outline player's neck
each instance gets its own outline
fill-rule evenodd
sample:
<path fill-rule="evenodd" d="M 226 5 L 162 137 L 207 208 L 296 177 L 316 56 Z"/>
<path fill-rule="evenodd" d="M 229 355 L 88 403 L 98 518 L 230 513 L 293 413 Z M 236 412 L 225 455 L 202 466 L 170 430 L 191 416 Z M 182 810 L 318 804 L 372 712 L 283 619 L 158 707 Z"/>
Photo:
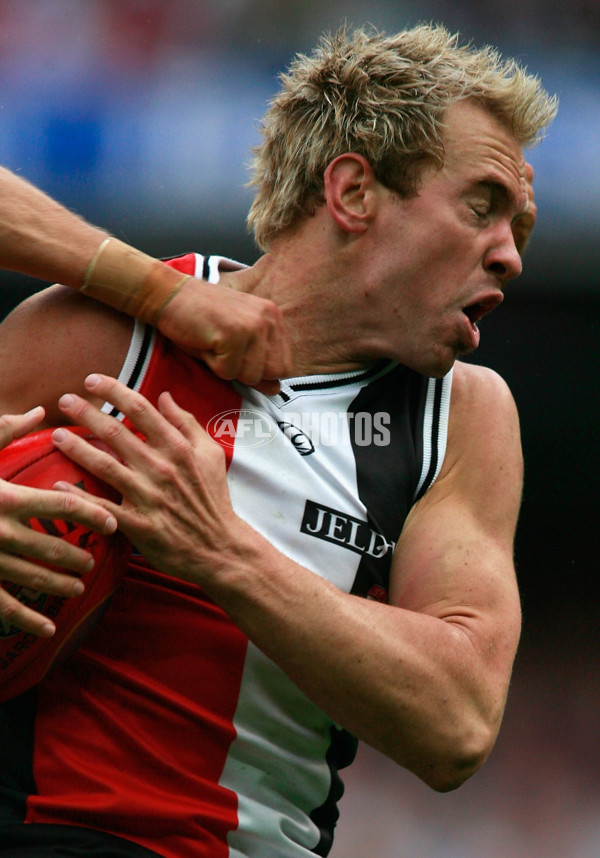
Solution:
<path fill-rule="evenodd" d="M 344 286 L 311 260 L 297 257 L 294 253 L 267 253 L 251 268 L 225 276 L 223 282 L 241 291 L 248 292 L 275 302 L 281 311 L 292 342 L 293 376 L 339 372 L 358 368 L 371 362 L 372 358 L 360 356 L 360 325 L 353 303 L 345 293 Z"/>

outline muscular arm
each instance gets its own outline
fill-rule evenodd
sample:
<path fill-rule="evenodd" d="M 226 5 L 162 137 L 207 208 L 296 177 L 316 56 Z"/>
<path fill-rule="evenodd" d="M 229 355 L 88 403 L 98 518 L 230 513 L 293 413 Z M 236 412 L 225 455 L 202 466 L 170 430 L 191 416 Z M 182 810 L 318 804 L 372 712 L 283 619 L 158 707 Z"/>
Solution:
<path fill-rule="evenodd" d="M 518 423 L 512 397 L 496 375 L 474 367 L 456 366 L 448 455 L 439 479 L 411 513 L 399 541 L 394 562 L 390 606 L 344 594 L 322 578 L 285 557 L 232 511 L 225 482 L 222 451 L 167 395 L 159 401 L 163 418 L 139 396 L 106 378 L 92 379 L 90 388 L 120 407 L 149 438 L 146 445 L 74 396 L 62 402 L 66 414 L 90 427 L 127 461 L 128 467 L 70 437 L 60 447 L 119 488 L 126 499 L 119 509 L 109 505 L 123 529 L 159 569 L 199 584 L 233 619 L 237 625 L 337 722 L 408 768 L 436 789 L 453 789 L 477 769 L 489 753 L 498 731 L 519 633 L 520 611 L 512 560 L 512 542 L 520 496 L 521 465 Z"/>
<path fill-rule="evenodd" d="M 87 267 L 99 245 L 108 236 L 105 231 L 91 225 L 53 200 L 34 186 L 5 168 L 0 167 L 0 267 L 16 271 L 48 281 L 59 281 L 76 288 L 80 288 Z"/>
<path fill-rule="evenodd" d="M 522 459 L 518 419 L 513 399 L 504 382 L 488 369 L 456 364 L 447 455 L 440 478 L 409 515 L 395 554 L 391 602 L 417 615 L 425 638 L 418 641 L 415 660 L 434 681 L 413 686 L 422 706 L 429 707 L 441 747 L 455 745 L 463 749 L 465 767 L 482 762 L 495 741 L 504 708 L 512 666 L 520 632 L 520 605 L 513 560 L 513 543 L 522 489 Z M 418 723 L 414 726 L 412 767 L 420 767 Z"/>
<path fill-rule="evenodd" d="M 289 347 L 280 312 L 272 302 L 250 295 L 242 295 L 224 287 L 209 285 L 196 278 L 186 278 L 163 263 L 118 240 L 109 237 L 106 231 L 91 225 L 6 168 L 0 167 L 0 267 L 86 291 L 91 296 L 118 310 L 151 322 L 179 345 L 201 357 L 218 375 L 257 385 L 263 380 L 262 389 L 274 393 L 279 387 L 274 380 L 288 374 L 290 359 Z"/>

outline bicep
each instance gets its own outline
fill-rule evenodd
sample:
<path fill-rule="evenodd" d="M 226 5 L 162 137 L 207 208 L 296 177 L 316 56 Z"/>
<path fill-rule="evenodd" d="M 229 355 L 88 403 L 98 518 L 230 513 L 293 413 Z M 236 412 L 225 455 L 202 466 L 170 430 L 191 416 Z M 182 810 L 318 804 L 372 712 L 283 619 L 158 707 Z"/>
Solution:
<path fill-rule="evenodd" d="M 390 594 L 390 602 L 405 609 L 430 615 L 460 627 L 470 635 L 476 635 L 486 630 L 506 628 L 508 623 L 517 631 L 519 620 L 519 600 L 513 561 L 512 539 L 488 532 L 469 505 L 445 498 L 437 504 L 435 510 L 418 511 L 407 521 L 394 556 Z"/>
<path fill-rule="evenodd" d="M 48 414 L 44 425 L 56 425 L 64 420 L 57 406 L 58 399 L 66 391 L 84 394 L 83 381 L 89 372 L 97 371 L 112 375 L 118 375 L 128 348 L 132 321 L 65 287 L 54 286 L 31 297 L 15 308 L 0 325 L 0 413 L 21 413 L 37 405 L 44 405 Z"/>
<path fill-rule="evenodd" d="M 390 590 L 390 601 L 403 608 L 430 615 L 453 625 L 467 637 L 483 659 L 499 658 L 498 666 L 505 674 L 507 665 L 512 662 L 520 631 L 520 606 L 513 559 L 513 542 L 521 496 L 522 464 L 518 419 L 513 400 L 503 382 L 497 376 L 470 370 L 459 380 L 451 413 L 447 456 L 440 476 L 428 492 L 411 510 L 398 543 L 394 558 Z"/>

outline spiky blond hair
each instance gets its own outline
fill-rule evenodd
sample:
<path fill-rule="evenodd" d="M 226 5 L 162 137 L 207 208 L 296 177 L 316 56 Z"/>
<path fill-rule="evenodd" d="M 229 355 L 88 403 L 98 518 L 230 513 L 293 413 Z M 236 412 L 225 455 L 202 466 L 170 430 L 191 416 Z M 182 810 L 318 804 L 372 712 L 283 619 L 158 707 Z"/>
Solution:
<path fill-rule="evenodd" d="M 275 236 L 323 202 L 323 175 L 328 164 L 341 153 L 353 151 L 366 157 L 380 182 L 403 195 L 416 194 L 420 172 L 425 163 L 444 164 L 443 121 L 447 107 L 460 100 L 474 96 L 508 127 L 521 147 L 534 145 L 555 116 L 558 102 L 543 89 L 538 78 L 526 72 L 514 59 L 503 59 L 497 50 L 488 46 L 481 49 L 459 44 L 459 34 L 452 35 L 444 26 L 424 24 L 394 35 L 358 29 L 350 34 L 344 28 L 333 35 L 323 36 L 312 55 L 297 54 L 287 73 L 281 75 L 281 89 L 272 101 L 261 125 L 262 143 L 254 149 L 253 174 L 250 184 L 258 189 L 247 220 L 259 247 L 266 250 Z"/>

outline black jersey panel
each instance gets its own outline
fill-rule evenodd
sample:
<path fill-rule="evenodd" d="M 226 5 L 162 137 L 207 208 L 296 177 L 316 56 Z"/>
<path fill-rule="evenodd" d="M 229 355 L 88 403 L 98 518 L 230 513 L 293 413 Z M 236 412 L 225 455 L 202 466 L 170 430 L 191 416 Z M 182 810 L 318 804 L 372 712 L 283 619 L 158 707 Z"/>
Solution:
<path fill-rule="evenodd" d="M 377 439 L 379 443 L 361 436 L 360 427 L 354 426 L 350 434 L 356 463 L 358 494 L 366 509 L 369 524 L 373 531 L 383 535 L 388 546 L 395 545 L 412 504 L 422 467 L 422 417 L 428 380 L 399 364 L 391 372 L 361 390 L 349 408 L 349 421 L 356 423 L 365 412 L 371 415 L 370 424 L 385 426 L 388 433 Z M 368 596 L 373 587 L 378 587 L 387 593 L 393 550 L 386 550 L 384 557 L 376 550 L 363 554 L 352 591 L 355 595 Z"/>

